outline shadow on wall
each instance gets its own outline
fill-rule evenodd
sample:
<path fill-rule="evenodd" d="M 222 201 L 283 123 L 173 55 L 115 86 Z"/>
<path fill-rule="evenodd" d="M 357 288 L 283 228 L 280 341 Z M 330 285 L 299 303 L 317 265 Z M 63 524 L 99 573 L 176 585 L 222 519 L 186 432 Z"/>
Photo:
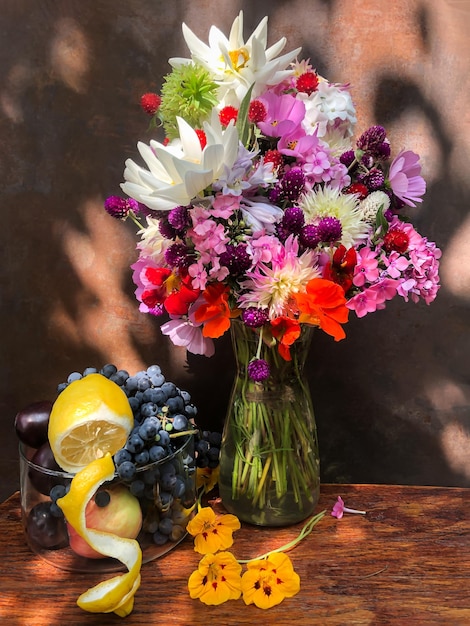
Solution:
<path fill-rule="evenodd" d="M 6 1 L 3 8 L 1 131 L 5 146 L 2 161 L 4 227 L 0 233 L 2 272 L 0 280 L 3 359 L 0 363 L 0 379 L 3 429 L 11 429 L 16 410 L 32 401 L 53 396 L 56 386 L 69 372 L 112 362 L 131 371 L 159 362 L 168 378 L 193 394 L 202 428 L 221 429 L 234 368 L 229 337 L 223 337 L 212 360 L 184 354 L 159 333 L 160 321 L 138 313 L 129 266 L 135 259 L 135 239 L 133 226 L 114 221 L 101 210 L 104 197 L 118 193 L 125 159 L 136 156 L 136 141 L 151 138 L 138 104 L 141 93 L 159 90 L 171 56 L 188 56 L 181 34 L 181 23 L 197 12 L 197 24 L 191 27 L 204 38 L 213 21 L 226 31 L 239 7 L 245 10 L 245 33 L 250 33 L 267 12 L 273 22 L 278 11 L 285 10 L 286 2 L 234 3 L 205 2 L 196 8 L 182 0 L 169 3 L 153 0 L 82 2 L 38 3 Z M 443 289 L 432 307 L 396 302 L 370 319 L 350 321 L 347 341 L 338 344 L 318 332 L 308 364 L 320 438 L 324 481 L 374 482 L 470 485 L 470 468 L 461 451 L 470 437 L 468 401 L 470 395 L 468 351 L 462 350 L 462 337 L 469 336 L 468 306 Z M 423 208 L 418 211 L 417 227 L 444 249 L 464 219 L 469 187 L 459 187 L 447 159 L 454 146 L 443 125 L 440 110 L 429 101 L 418 82 L 401 78 L 385 67 L 373 94 L 376 122 L 388 126 L 409 108 L 430 121 L 439 150 L 439 176 L 429 188 Z M 344 6 L 343 1 L 296 2 L 297 19 L 319 14 L 328 24 Z M 288 37 L 290 47 L 304 44 L 304 53 L 322 74 L 329 75 L 323 41 L 296 42 L 294 29 Z M 419 29 L 426 51 L 433 45 L 424 4 L 415 3 Z M 462 391 L 457 400 L 438 391 L 451 385 Z M 5 463 L 16 457 L 16 450 L 8 448 Z M 270 32 L 273 41 L 284 33 Z M 449 425 L 459 427 L 447 436 Z"/>

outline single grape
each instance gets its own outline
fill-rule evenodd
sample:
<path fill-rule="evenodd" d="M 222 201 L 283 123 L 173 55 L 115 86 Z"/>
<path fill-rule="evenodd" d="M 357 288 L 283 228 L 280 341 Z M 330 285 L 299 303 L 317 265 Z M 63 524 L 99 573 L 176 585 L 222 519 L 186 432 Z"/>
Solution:
<path fill-rule="evenodd" d="M 126 481 L 132 481 L 136 474 L 136 468 L 135 464 L 130 461 L 124 461 L 117 467 L 117 472 L 120 478 Z"/>
<path fill-rule="evenodd" d="M 160 445 L 156 445 L 158 444 L 152 446 L 149 450 L 149 457 L 151 462 L 155 462 L 161 460 L 167 456 L 167 453 L 165 449 Z"/>
<path fill-rule="evenodd" d="M 126 449 L 124 448 L 117 451 L 114 456 L 114 462 L 116 466 L 122 465 L 121 464 L 125 461 L 131 461 L 132 459 L 132 454 Z"/>
<path fill-rule="evenodd" d="M 163 534 L 166 535 L 170 535 L 173 527 L 173 522 L 171 518 L 167 517 L 166 517 L 162 519 L 161 519 L 158 526 L 158 531 Z"/>
<path fill-rule="evenodd" d="M 141 414 L 143 417 L 147 417 L 156 416 L 157 414 L 157 406 L 155 403 L 151 402 L 146 402 L 141 405 Z"/>
<path fill-rule="evenodd" d="M 79 372 L 71 372 L 67 378 L 67 382 L 70 383 L 79 380 L 83 377 L 81 373 Z"/>
<path fill-rule="evenodd" d="M 98 372 L 97 368 L 91 367 L 87 367 L 83 372 L 83 377 L 84 377 L 90 374 L 94 373 L 98 373 Z"/>
<path fill-rule="evenodd" d="M 146 449 L 144 449 L 140 452 L 135 454 L 134 459 L 135 463 L 140 466 L 142 466 L 148 464 L 149 460 L 149 451 Z"/>
<path fill-rule="evenodd" d="M 173 421 L 173 428 L 177 431 L 182 431 L 188 428 L 188 420 L 184 415 L 178 414 L 174 416 Z"/>
<path fill-rule="evenodd" d="M 117 372 L 117 367 L 113 364 L 106 364 L 101 368 L 100 373 L 106 377 L 109 378 Z"/>
<path fill-rule="evenodd" d="M 155 388 L 160 388 L 165 382 L 165 378 L 161 373 L 159 374 L 153 374 L 149 376 L 150 380 L 152 384 Z"/>
<path fill-rule="evenodd" d="M 168 540 L 168 536 L 158 531 L 156 531 L 153 535 L 153 540 L 156 545 L 164 545 Z"/>
<path fill-rule="evenodd" d="M 65 485 L 59 484 L 60 485 L 55 485 L 50 491 L 50 497 L 53 503 L 54 502 L 55 502 L 60 498 L 66 495 L 67 491 Z"/>
<path fill-rule="evenodd" d="M 146 486 L 144 481 L 139 479 L 135 479 L 130 485 L 130 491 L 134 496 L 139 497 L 143 496 L 145 491 Z"/>
<path fill-rule="evenodd" d="M 167 399 L 171 397 L 173 397 L 177 395 L 177 389 L 175 384 L 171 382 L 165 382 L 161 387 L 162 391 L 166 394 Z"/>
<path fill-rule="evenodd" d="M 106 507 L 110 503 L 111 497 L 110 493 L 106 490 L 101 490 L 96 493 L 94 500 L 95 502 L 98 507 L 102 508 Z"/>
<path fill-rule="evenodd" d="M 160 445 L 165 446 L 169 444 L 170 442 L 170 438 L 169 433 L 164 430 L 160 430 L 157 434 L 157 440 Z"/>
<path fill-rule="evenodd" d="M 160 366 L 156 365 L 152 365 L 147 368 L 146 372 L 149 377 L 155 374 L 156 375 L 157 375 L 161 374 L 161 370 Z"/>
<path fill-rule="evenodd" d="M 177 395 L 178 396 L 169 397 L 166 402 L 169 412 L 173 414 L 178 413 L 184 410 L 185 406 L 183 398 L 181 396 Z"/>
<path fill-rule="evenodd" d="M 145 445 L 144 441 L 136 431 L 135 433 L 131 434 L 128 439 L 126 443 L 126 448 L 130 453 L 135 454 L 142 451 L 144 449 Z"/>

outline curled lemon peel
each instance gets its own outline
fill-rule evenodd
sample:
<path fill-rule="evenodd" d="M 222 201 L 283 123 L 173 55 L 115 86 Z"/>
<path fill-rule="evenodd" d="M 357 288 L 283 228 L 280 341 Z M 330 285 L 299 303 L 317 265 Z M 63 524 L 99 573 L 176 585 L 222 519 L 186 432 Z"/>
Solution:
<path fill-rule="evenodd" d="M 115 467 L 111 456 L 108 452 L 104 457 L 94 460 L 82 470 L 76 474 L 71 483 L 69 492 L 57 501 L 68 522 L 81 537 L 94 549 L 105 556 L 115 558 L 125 565 L 129 572 L 99 583 L 80 595 L 76 604 L 85 611 L 96 613 L 107 613 L 114 612 L 119 616 L 124 617 L 131 613 L 134 603 L 134 596 L 140 585 L 140 570 L 142 562 L 142 553 L 139 543 L 133 539 L 122 538 L 110 533 L 87 528 L 85 515 L 86 505 L 100 486 L 114 477 Z"/>

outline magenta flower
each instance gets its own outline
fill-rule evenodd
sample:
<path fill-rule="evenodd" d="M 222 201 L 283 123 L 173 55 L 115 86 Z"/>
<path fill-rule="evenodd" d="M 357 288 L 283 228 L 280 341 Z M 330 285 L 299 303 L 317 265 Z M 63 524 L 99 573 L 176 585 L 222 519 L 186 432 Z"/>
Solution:
<path fill-rule="evenodd" d="M 367 511 L 358 510 L 349 508 L 344 506 L 344 502 L 339 495 L 337 501 L 333 507 L 331 515 L 338 519 L 342 518 L 344 513 L 360 514 L 365 515 Z"/>
<path fill-rule="evenodd" d="M 258 126 L 265 135 L 271 137 L 280 137 L 291 134 L 300 126 L 305 114 L 305 107 L 304 103 L 292 96 L 287 94 L 277 95 L 272 92 L 267 92 L 259 98 L 266 105 L 267 113 L 265 120 L 258 123 Z"/>
<path fill-rule="evenodd" d="M 354 275 L 353 282 L 355 286 L 362 287 L 366 282 L 371 283 L 378 279 L 379 273 L 378 266 L 377 253 L 369 248 L 365 247 L 357 251 L 357 263 L 354 269 Z"/>
<path fill-rule="evenodd" d="M 394 194 L 408 206 L 415 207 L 417 202 L 422 202 L 422 197 L 426 190 L 426 183 L 421 175 L 421 166 L 419 163 L 419 155 L 411 151 L 401 151 L 391 163 L 389 174 L 389 183 Z"/>
<path fill-rule="evenodd" d="M 202 335 L 202 325 L 185 318 L 172 319 L 161 326 L 161 330 L 162 334 L 169 336 L 173 344 L 179 346 L 184 347 L 190 352 L 194 354 L 199 354 L 208 357 L 212 356 L 215 352 L 215 346 L 213 340 Z"/>

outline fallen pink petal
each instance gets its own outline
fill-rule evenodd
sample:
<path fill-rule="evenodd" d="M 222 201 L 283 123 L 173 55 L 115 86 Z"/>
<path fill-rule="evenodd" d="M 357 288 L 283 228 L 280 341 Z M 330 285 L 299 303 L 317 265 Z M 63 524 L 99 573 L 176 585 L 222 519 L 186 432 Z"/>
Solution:
<path fill-rule="evenodd" d="M 331 514 L 334 518 L 335 516 L 338 520 L 342 518 L 344 513 L 358 514 L 365 515 L 366 511 L 354 509 L 346 507 L 342 498 L 339 495 L 337 501 L 333 507 Z"/>

